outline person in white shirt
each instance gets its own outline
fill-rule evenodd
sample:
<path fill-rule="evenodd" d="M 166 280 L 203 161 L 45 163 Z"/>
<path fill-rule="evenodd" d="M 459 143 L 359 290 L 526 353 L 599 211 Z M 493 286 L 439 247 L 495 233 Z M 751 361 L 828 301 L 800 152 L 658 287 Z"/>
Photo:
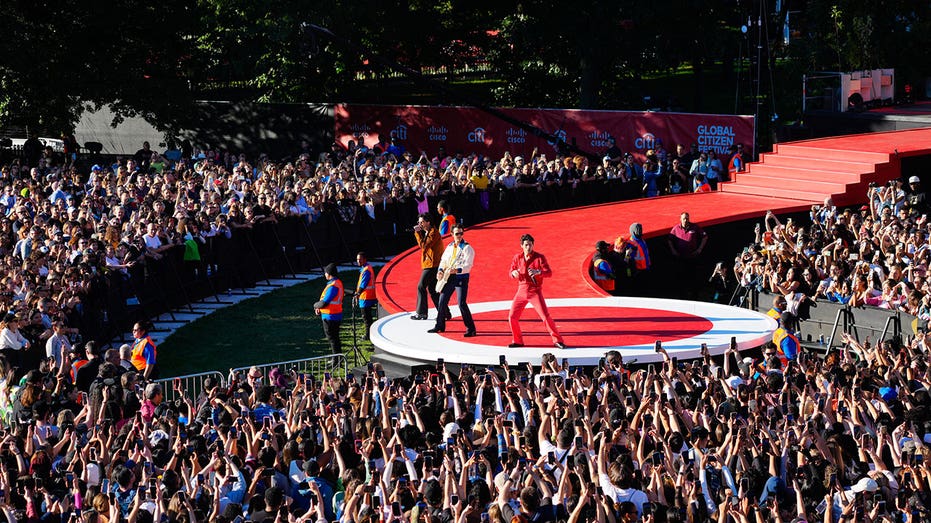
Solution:
<path fill-rule="evenodd" d="M 605 496 L 617 503 L 631 502 L 637 509 L 638 517 L 642 515 L 643 505 L 650 501 L 646 493 L 633 487 L 633 473 L 626 467 L 614 461 L 609 467 L 607 456 L 610 449 L 614 444 L 606 441 L 599 449 L 597 463 L 599 484 Z"/>
<path fill-rule="evenodd" d="M 135 370 L 135 369 L 131 362 L 132 348 L 129 344 L 124 343 L 120 346 L 119 350 L 120 360 L 120 366 L 127 370 Z"/>
<path fill-rule="evenodd" d="M 446 328 L 446 317 L 449 310 L 449 302 L 454 291 L 456 292 L 458 304 L 466 330 L 464 337 L 476 337 L 476 327 L 467 303 L 467 298 L 470 273 L 474 263 L 474 250 L 464 239 L 464 231 L 462 226 L 457 224 L 452 228 L 453 240 L 446 248 L 441 259 L 437 278 L 446 282 L 440 293 L 437 318 L 434 328 L 429 330 L 430 333 L 443 333 Z"/>
<path fill-rule="evenodd" d="M 0 352 L 5 356 L 11 367 L 18 367 L 20 364 L 22 351 L 30 348 L 30 343 L 19 331 L 19 318 L 12 312 L 7 314 L 1 323 L 2 329 L 0 332 Z"/>
<path fill-rule="evenodd" d="M 48 358 L 54 358 L 56 362 L 56 367 L 60 367 L 65 354 L 71 351 L 71 344 L 65 333 L 66 329 L 62 320 L 55 320 L 52 325 L 54 334 L 46 341 L 46 354 Z"/>

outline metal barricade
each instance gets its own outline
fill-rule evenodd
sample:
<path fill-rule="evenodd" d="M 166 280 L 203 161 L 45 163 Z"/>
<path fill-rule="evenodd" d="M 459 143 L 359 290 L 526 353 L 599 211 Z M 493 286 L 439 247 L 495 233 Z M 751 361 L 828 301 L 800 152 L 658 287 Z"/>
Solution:
<path fill-rule="evenodd" d="M 276 368 L 286 375 L 293 371 L 299 374 L 311 375 L 318 380 L 323 378 L 326 372 L 333 376 L 345 379 L 348 369 L 346 355 L 338 354 L 295 360 L 258 365 L 254 367 L 260 371 L 268 384 L 267 379 L 271 371 Z M 253 366 L 234 368 L 233 373 L 245 375 L 251 370 Z"/>
<path fill-rule="evenodd" d="M 185 391 L 187 396 L 195 400 L 205 391 L 204 382 L 209 377 L 215 378 L 221 387 L 226 385 L 226 381 L 224 375 L 217 371 L 209 371 L 200 373 L 155 380 L 155 383 L 161 384 L 163 391 L 163 397 L 164 401 L 172 401 L 179 398 L 174 386 L 175 380 L 180 380 L 181 386 Z"/>

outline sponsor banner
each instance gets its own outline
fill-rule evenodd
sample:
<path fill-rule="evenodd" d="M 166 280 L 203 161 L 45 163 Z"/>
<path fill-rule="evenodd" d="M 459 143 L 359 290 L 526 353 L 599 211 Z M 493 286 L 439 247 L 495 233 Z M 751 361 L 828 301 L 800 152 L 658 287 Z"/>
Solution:
<path fill-rule="evenodd" d="M 448 154 L 477 152 L 497 159 L 507 150 L 513 155 L 529 155 L 535 147 L 551 158 L 556 152 L 556 143 L 476 109 L 464 107 L 340 105 L 335 106 L 335 138 L 345 147 L 351 140 L 362 141 L 369 147 L 394 138 L 397 144 L 417 155 L 424 150 L 429 157 L 437 156 L 441 148 Z M 583 150 L 596 155 L 603 155 L 610 146 L 609 139 L 613 137 L 622 151 L 631 153 L 642 160 L 648 150 L 662 148 L 674 153 L 676 145 L 696 143 L 701 151 L 712 151 L 724 157 L 730 144 L 743 143 L 747 151 L 753 152 L 754 119 L 749 116 L 646 112 L 542 109 L 499 109 L 503 114 L 538 127 L 544 131 L 562 138 Z"/>

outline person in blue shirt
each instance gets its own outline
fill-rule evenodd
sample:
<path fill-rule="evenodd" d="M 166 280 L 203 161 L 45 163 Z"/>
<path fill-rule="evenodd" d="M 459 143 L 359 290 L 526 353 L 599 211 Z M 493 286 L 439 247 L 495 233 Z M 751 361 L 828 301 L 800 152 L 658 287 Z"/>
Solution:
<path fill-rule="evenodd" d="M 801 345 L 796 333 L 798 322 L 796 316 L 790 312 L 787 311 L 782 313 L 780 320 L 780 327 L 774 332 L 773 341 L 776 345 L 779 352 L 783 355 L 786 360 L 790 361 L 795 359 L 800 351 Z M 783 364 L 787 363 L 783 360 Z"/>
<path fill-rule="evenodd" d="M 648 153 L 643 169 L 643 182 L 644 180 L 643 191 L 645 196 L 650 197 L 659 196 L 659 191 L 658 182 L 663 173 L 662 166 L 657 160 L 656 156 Z"/>
<path fill-rule="evenodd" d="M 224 467 L 217 467 L 217 482 L 219 486 L 219 491 L 218 495 L 220 512 L 225 511 L 227 506 L 231 504 L 242 505 L 247 489 L 247 484 L 244 476 L 242 472 L 227 455 L 222 458 L 214 458 L 223 460 Z"/>
<path fill-rule="evenodd" d="M 449 213 L 449 204 L 444 200 L 440 200 L 437 205 L 437 211 L 441 216 L 439 224 L 439 232 L 441 236 L 445 236 L 450 233 L 457 222 L 455 216 Z"/>

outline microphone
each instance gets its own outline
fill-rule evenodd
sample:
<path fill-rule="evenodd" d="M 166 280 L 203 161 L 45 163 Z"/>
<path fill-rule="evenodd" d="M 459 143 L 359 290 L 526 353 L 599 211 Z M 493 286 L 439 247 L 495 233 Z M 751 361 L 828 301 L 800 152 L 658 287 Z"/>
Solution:
<path fill-rule="evenodd" d="M 528 277 L 530 280 L 534 285 L 538 285 L 538 283 L 535 277 L 536 276 L 535 272 L 537 273 L 541 272 L 535 269 L 529 268 L 528 267 L 527 273 Z"/>

